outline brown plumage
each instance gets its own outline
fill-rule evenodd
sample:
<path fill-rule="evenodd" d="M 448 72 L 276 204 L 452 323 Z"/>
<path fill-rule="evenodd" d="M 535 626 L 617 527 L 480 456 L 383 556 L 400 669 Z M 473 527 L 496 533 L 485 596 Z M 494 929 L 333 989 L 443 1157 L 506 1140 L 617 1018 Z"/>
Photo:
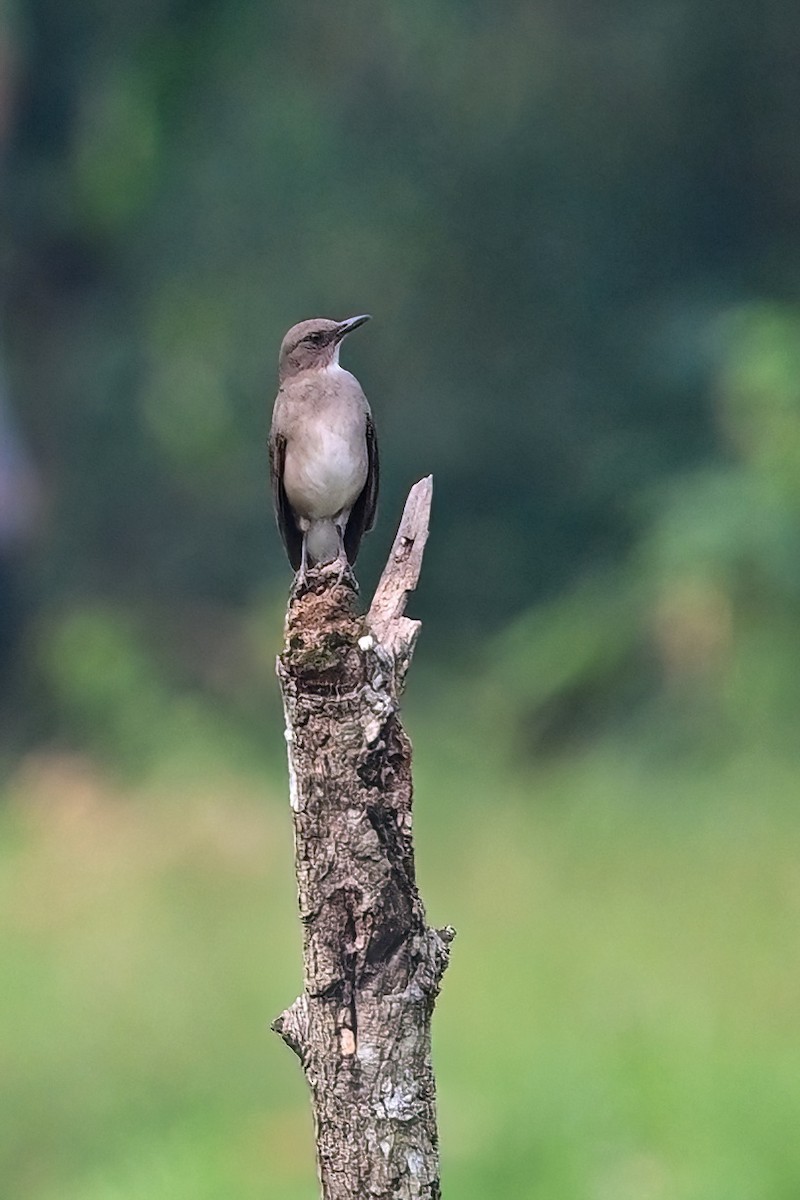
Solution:
<path fill-rule="evenodd" d="M 379 477 L 378 447 L 370 407 L 356 378 L 338 365 L 339 351 L 342 339 L 369 318 L 365 315 L 339 322 L 320 318 L 306 321 L 292 327 L 282 341 L 279 360 L 279 391 L 274 405 L 269 443 L 270 472 L 276 521 L 292 567 L 304 577 L 308 564 L 341 561 L 342 569 L 355 562 L 363 536 L 372 528 L 376 511 Z"/>

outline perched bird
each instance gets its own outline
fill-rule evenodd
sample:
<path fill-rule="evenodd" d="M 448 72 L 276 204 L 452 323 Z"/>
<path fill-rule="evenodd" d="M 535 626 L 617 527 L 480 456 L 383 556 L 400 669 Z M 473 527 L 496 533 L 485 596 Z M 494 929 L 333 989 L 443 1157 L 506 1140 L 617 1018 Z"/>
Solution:
<path fill-rule="evenodd" d="M 270 477 L 277 524 L 291 564 L 303 583 L 308 565 L 339 562 L 342 573 L 355 562 L 363 535 L 374 526 L 379 478 L 378 448 L 371 410 L 357 379 L 338 364 L 342 339 L 369 319 L 368 315 L 359 315 L 339 322 L 322 318 L 307 320 L 292 327 L 284 337 L 279 354 L 279 390 L 274 405 L 269 442 Z"/>

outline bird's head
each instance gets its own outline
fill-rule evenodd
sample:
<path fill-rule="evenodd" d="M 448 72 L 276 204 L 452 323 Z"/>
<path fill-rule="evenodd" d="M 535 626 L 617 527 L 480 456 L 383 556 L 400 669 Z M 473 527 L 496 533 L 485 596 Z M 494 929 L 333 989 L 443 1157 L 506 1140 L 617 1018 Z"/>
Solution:
<path fill-rule="evenodd" d="M 345 336 L 369 320 L 369 315 L 364 314 L 341 321 L 319 318 L 307 320 L 295 325 L 286 333 L 281 345 L 279 359 L 279 378 L 281 382 L 306 370 L 319 370 L 338 365 L 340 344 Z"/>

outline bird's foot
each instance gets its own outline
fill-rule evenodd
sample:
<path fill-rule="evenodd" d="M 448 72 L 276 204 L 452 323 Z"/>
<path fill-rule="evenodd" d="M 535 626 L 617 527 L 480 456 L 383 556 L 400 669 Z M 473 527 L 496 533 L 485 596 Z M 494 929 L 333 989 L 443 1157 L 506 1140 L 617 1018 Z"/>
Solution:
<path fill-rule="evenodd" d="M 295 600 L 299 598 L 309 589 L 306 567 L 304 563 L 296 573 L 290 591 L 290 599 Z"/>
<path fill-rule="evenodd" d="M 331 587 L 345 586 L 354 593 L 358 593 L 359 589 L 354 573 L 345 554 L 326 563 L 302 564 L 296 573 L 290 591 L 290 600 L 295 601 L 309 593 L 319 593 Z"/>
<path fill-rule="evenodd" d="M 338 569 L 337 577 L 336 581 L 337 585 L 341 585 L 347 573 L 351 574 L 349 564 L 346 558 L 337 559 Z"/>
<path fill-rule="evenodd" d="M 354 592 L 358 592 L 358 585 L 351 566 L 345 555 L 314 567 L 314 573 L 319 575 L 325 582 L 324 586 L 346 586 Z"/>
<path fill-rule="evenodd" d="M 336 585 L 340 586 L 346 583 L 353 591 L 358 592 L 358 585 L 350 563 L 345 555 L 341 555 L 333 564 L 337 568 Z"/>

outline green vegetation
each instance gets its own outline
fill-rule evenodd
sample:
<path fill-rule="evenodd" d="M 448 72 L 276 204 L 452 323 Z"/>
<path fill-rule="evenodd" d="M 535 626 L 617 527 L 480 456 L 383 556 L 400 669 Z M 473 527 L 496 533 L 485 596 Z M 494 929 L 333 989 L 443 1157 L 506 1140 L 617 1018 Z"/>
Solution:
<path fill-rule="evenodd" d="M 796 764 L 748 749 L 706 772 L 649 764 L 630 746 L 608 744 L 566 763 L 510 774 L 478 747 L 485 730 L 449 731 L 410 705 L 416 730 L 419 868 L 432 919 L 455 922 L 460 932 L 434 1024 L 446 1192 L 469 1200 L 497 1196 L 631 1200 L 791 1200 L 800 1179 L 800 1042 L 797 1035 L 800 971 L 793 949 L 800 912 Z M 7 796 L 0 862 L 0 1021 L 5 1029 L 0 1076 L 0 1166 L 6 1194 L 25 1200 L 246 1200 L 269 1196 L 307 1200 L 316 1196 L 309 1109 L 299 1069 L 267 1024 L 296 994 L 300 969 L 288 809 L 280 780 L 182 771 L 123 792 L 84 759 L 31 760 Z"/>
<path fill-rule="evenodd" d="M 375 580 L 410 481 L 432 471 L 436 481 L 432 535 L 414 613 L 426 621 L 407 706 L 417 757 L 419 872 L 432 919 L 460 929 L 435 1026 L 446 1200 L 796 1200 L 800 1192 L 800 973 L 795 952 L 800 902 L 800 334 L 798 228 L 797 2 L 574 5 L 431 0 L 393 5 L 201 0 L 0 0 L 2 394 L 14 411 L 40 483 L 33 525 L 0 511 L 0 1188 L 12 1200 L 311 1200 L 315 1195 L 308 1103 L 298 1067 L 267 1026 L 300 985 L 280 707 L 273 672 L 289 576 L 268 511 L 265 440 L 280 336 L 298 318 L 371 311 L 376 319 L 347 353 L 372 402 L 382 443 L 382 512 L 358 566 L 365 595 Z"/>
<path fill-rule="evenodd" d="M 99 6 L 86 0 L 18 0 L 12 34 L 20 81 L 8 134 L 3 193 L 4 341 L 12 389 L 52 498 L 38 585 L 50 605 L 120 596 L 168 611 L 198 603 L 246 605 L 286 574 L 265 516 L 265 440 L 280 337 L 296 319 L 371 310 L 376 320 L 346 351 L 373 404 L 384 448 L 382 520 L 390 524 L 410 481 L 432 470 L 436 479 L 436 541 L 420 603 L 440 632 L 483 631 L 626 553 L 639 534 L 642 492 L 720 454 L 714 404 L 732 339 L 743 348 L 757 336 L 727 329 L 753 305 L 779 309 L 798 295 L 794 193 L 800 158 L 786 49 L 800 38 L 800 9 L 788 0 L 760 9 L 724 0 L 668 8 L 659 0 L 570 9 L 527 1 L 405 4 L 401 12 L 354 0 L 340 8 L 280 0 L 151 0 Z M 388 540 L 386 527 L 365 547 L 365 574 L 372 577 Z M 483 570 L 464 570 L 478 548 Z M 771 352 L 787 346 L 778 329 Z"/>

